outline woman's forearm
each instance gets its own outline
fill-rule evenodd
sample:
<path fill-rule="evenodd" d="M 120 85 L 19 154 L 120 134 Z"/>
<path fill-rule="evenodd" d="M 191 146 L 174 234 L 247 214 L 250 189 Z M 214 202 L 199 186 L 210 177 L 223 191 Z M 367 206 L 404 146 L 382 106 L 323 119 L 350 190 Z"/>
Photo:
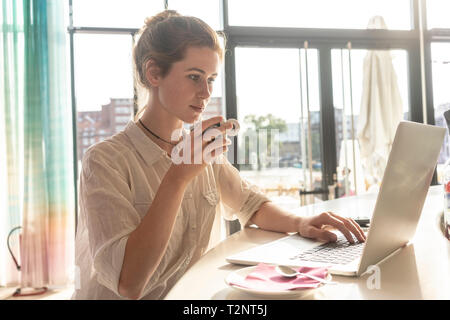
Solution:
<path fill-rule="evenodd" d="M 339 230 L 347 239 L 350 243 L 354 243 L 354 236 L 359 242 L 364 242 L 366 238 L 364 232 L 354 220 L 342 217 L 331 212 L 324 212 L 314 216 L 302 217 L 288 212 L 269 202 L 263 204 L 257 212 L 252 216 L 249 222 L 257 225 L 262 229 L 270 231 L 283 232 L 296 232 L 303 237 L 328 242 L 337 240 L 337 235 L 331 230 Z"/>
<path fill-rule="evenodd" d="M 249 222 L 249 224 L 255 224 L 262 229 L 270 231 L 283 232 L 297 232 L 301 217 L 297 216 L 294 214 L 284 210 L 274 204 L 270 202 L 267 202 L 262 204 L 258 211 L 255 212 Z"/>
<path fill-rule="evenodd" d="M 142 220 L 138 227 L 131 233 L 127 241 L 118 289 L 120 294 L 131 299 L 138 299 L 142 293 L 146 285 L 159 264 L 166 250 L 184 194 L 188 182 L 177 179 L 170 169 L 169 170 L 162 181 L 153 201 L 146 215 Z"/>

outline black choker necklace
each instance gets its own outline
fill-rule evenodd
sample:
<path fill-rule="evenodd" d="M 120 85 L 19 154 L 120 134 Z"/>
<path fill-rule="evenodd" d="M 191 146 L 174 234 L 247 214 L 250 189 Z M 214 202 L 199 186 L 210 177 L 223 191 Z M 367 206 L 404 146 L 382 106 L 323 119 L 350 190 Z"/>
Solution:
<path fill-rule="evenodd" d="M 148 128 L 145 126 L 141 120 L 140 118 L 139 120 L 138 120 L 141 125 L 151 134 L 158 139 L 160 139 L 160 140 L 173 146 L 176 146 L 177 144 L 178 143 L 173 143 L 165 140 L 160 137 L 154 133 Z"/>

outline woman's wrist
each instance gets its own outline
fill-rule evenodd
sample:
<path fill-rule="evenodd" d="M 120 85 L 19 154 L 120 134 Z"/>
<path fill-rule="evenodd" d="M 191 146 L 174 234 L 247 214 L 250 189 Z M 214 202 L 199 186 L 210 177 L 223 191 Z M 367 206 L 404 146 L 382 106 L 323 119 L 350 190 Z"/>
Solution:
<path fill-rule="evenodd" d="M 300 216 L 294 216 L 293 218 L 294 220 L 295 230 L 300 233 L 301 225 L 303 221 L 303 218 Z"/>
<path fill-rule="evenodd" d="M 186 185 L 189 184 L 190 180 L 182 175 L 177 170 L 177 169 L 174 164 L 172 164 L 166 173 L 166 174 L 163 179 L 170 183 L 174 183 L 178 185 L 184 186 L 188 186 Z"/>

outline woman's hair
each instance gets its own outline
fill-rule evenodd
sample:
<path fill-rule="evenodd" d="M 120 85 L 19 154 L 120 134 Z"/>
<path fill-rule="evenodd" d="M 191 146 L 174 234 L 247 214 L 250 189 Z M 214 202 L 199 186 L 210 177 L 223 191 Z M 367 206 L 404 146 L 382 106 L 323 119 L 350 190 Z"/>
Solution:
<path fill-rule="evenodd" d="M 160 75 L 164 77 L 169 71 L 172 64 L 183 59 L 188 47 L 207 47 L 217 52 L 223 61 L 224 51 L 219 40 L 218 35 L 210 26 L 198 18 L 189 16 L 184 16 L 173 10 L 166 10 L 158 14 L 145 20 L 145 24 L 139 33 L 139 39 L 134 47 L 133 56 L 137 80 L 139 81 L 142 86 L 149 89 L 151 86 L 148 82 L 146 75 L 147 62 L 151 59 L 155 61 L 160 70 Z"/>

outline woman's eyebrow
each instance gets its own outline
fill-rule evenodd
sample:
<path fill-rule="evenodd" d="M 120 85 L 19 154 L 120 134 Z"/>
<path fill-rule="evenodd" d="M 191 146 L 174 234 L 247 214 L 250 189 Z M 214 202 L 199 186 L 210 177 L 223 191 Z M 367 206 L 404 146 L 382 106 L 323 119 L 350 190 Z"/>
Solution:
<path fill-rule="evenodd" d="M 192 71 L 196 71 L 203 74 L 205 74 L 207 73 L 203 70 L 199 68 L 194 67 L 184 70 L 187 72 Z M 217 73 L 213 73 L 215 74 L 212 74 L 212 76 L 217 76 Z"/>

